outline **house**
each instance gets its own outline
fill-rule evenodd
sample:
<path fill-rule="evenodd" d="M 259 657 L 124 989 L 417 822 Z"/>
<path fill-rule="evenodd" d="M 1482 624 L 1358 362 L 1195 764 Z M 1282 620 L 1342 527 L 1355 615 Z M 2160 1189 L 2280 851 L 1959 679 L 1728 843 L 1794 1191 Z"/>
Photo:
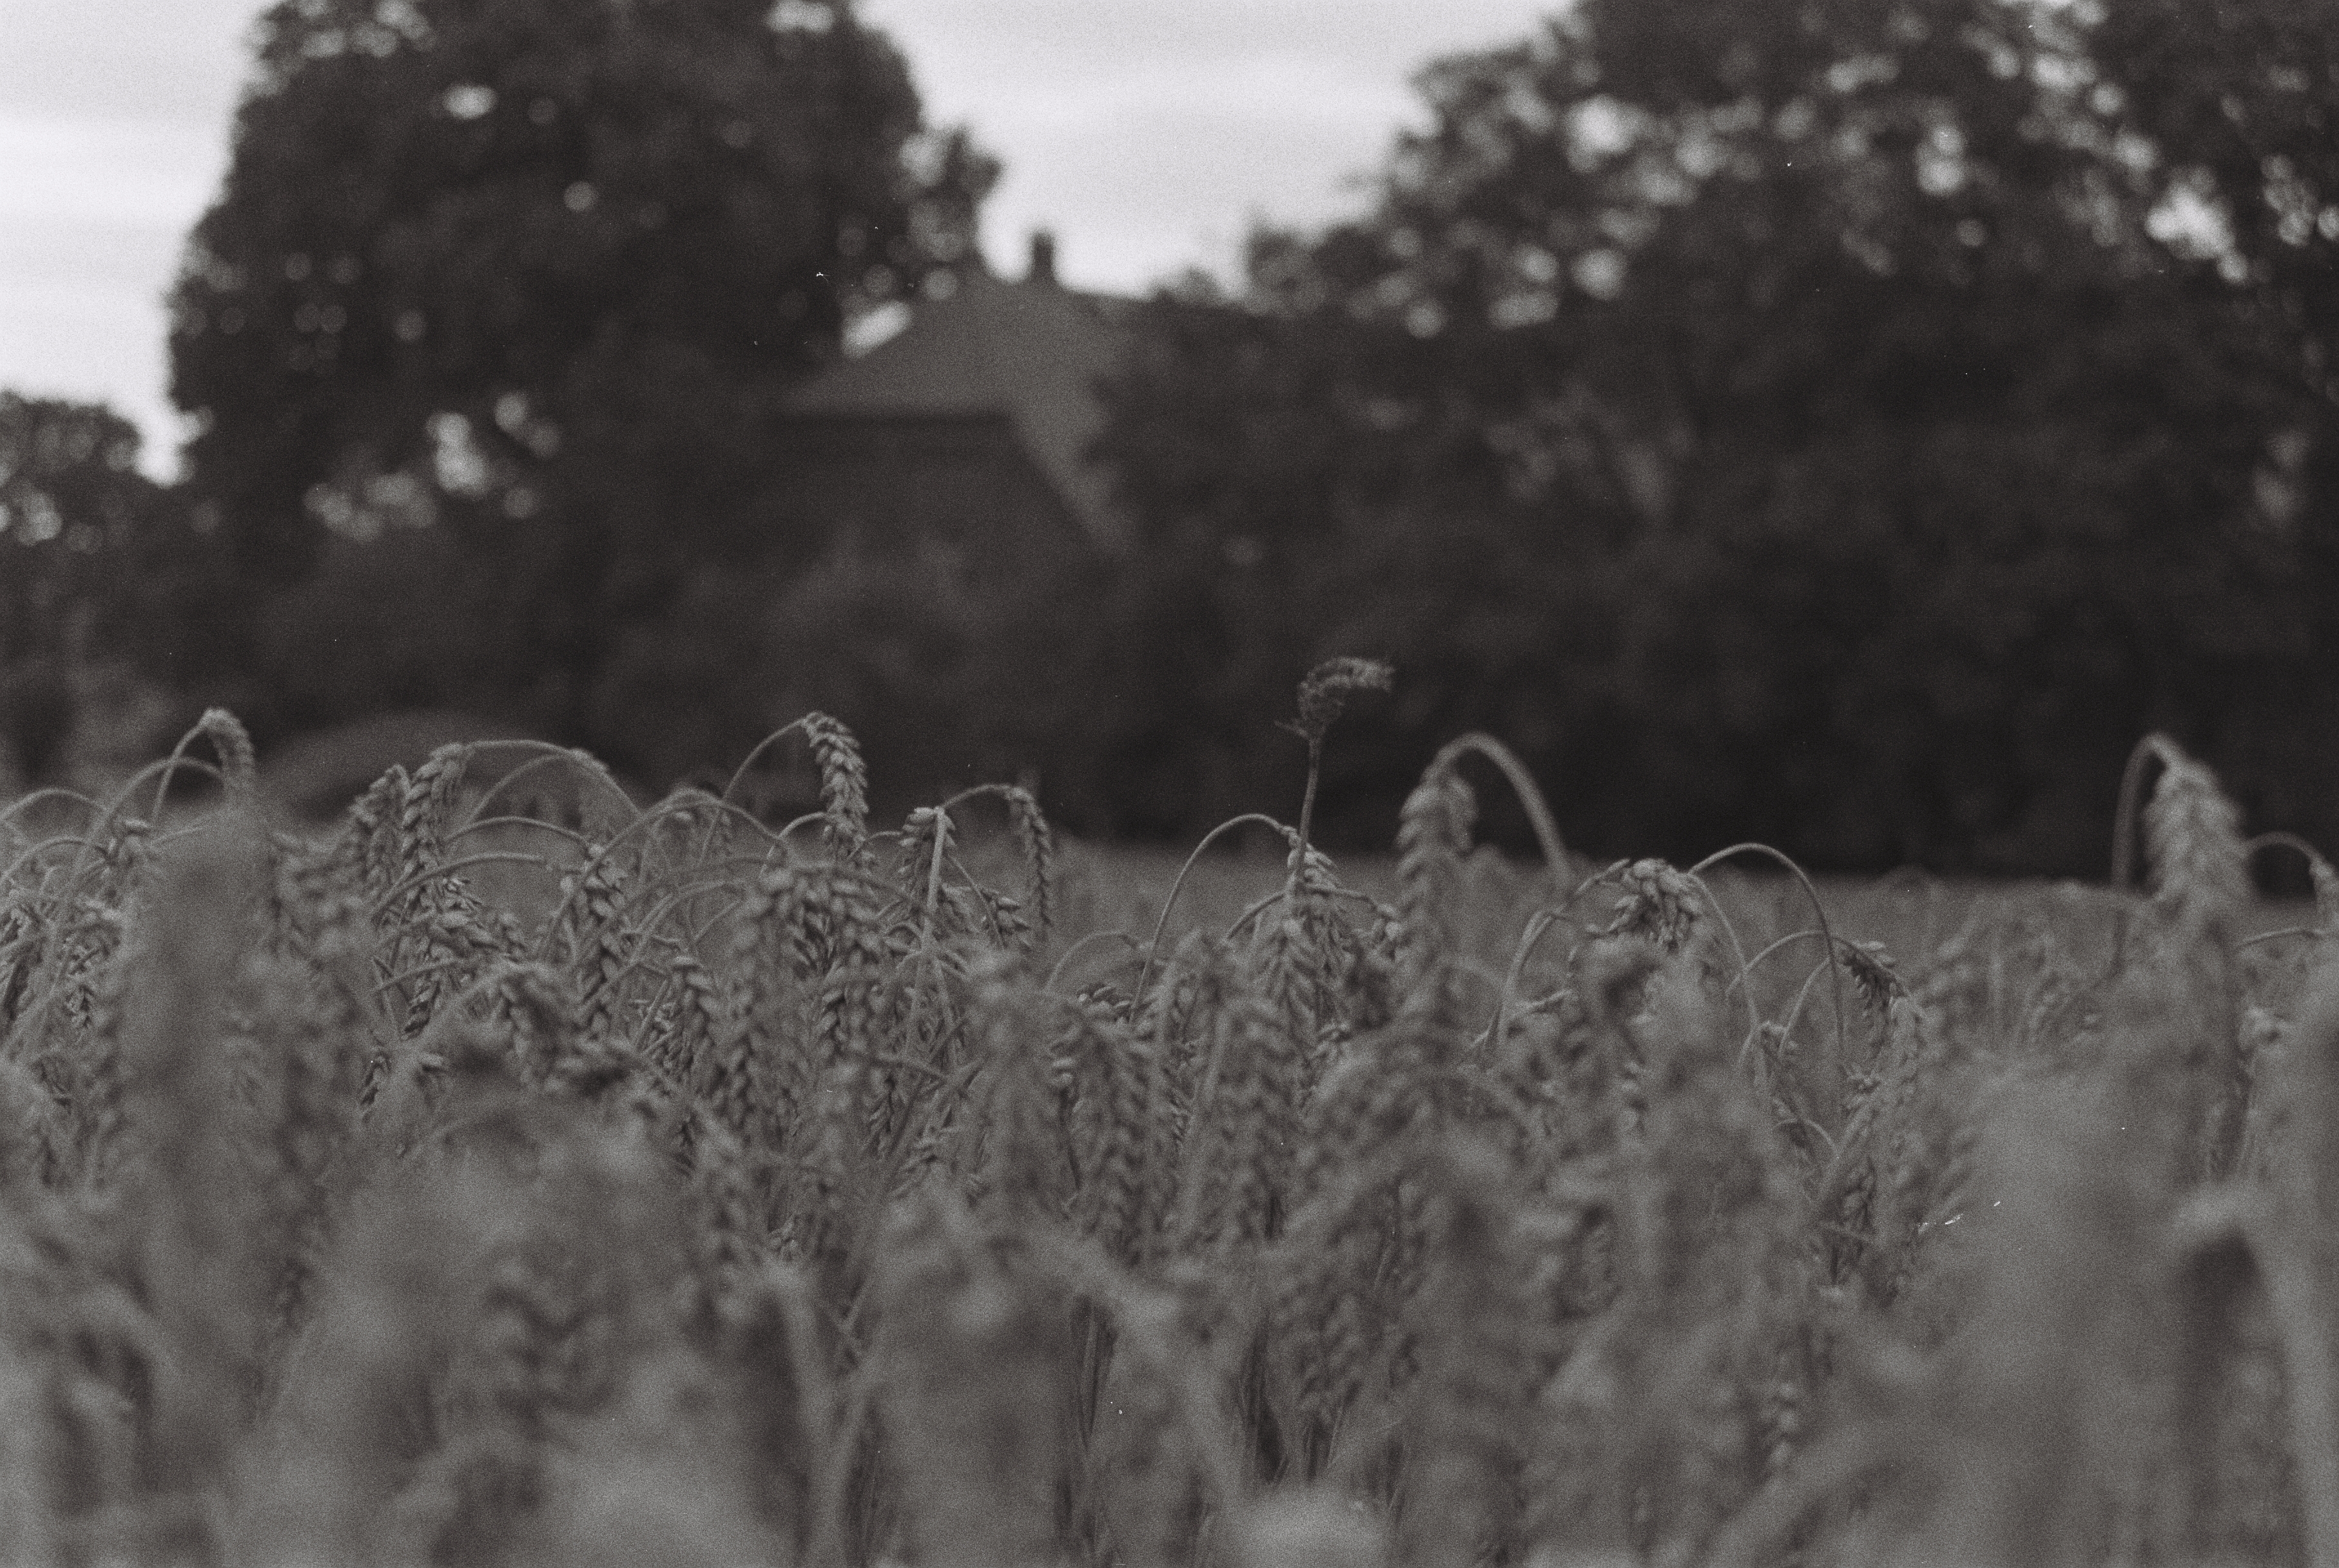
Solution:
<path fill-rule="evenodd" d="M 826 537 L 880 553 L 908 545 L 943 547 L 962 557 L 972 575 L 1012 568 L 1032 551 L 1057 553 L 1076 546 L 1111 554 L 1127 546 L 1133 532 L 1113 498 L 1110 476 L 1086 457 L 1104 421 L 1097 384 L 1120 362 L 1127 302 L 1069 290 L 1055 276 L 1052 237 L 1033 235 L 1029 269 L 1020 281 L 998 278 L 977 263 L 910 308 L 899 332 L 808 380 L 789 400 L 786 436 L 797 465 L 796 503 Z"/>

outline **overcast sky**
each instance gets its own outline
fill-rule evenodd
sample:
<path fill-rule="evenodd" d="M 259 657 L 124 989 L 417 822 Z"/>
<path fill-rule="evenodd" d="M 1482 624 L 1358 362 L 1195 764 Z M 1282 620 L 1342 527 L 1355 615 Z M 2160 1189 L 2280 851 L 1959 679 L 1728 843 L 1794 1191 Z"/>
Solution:
<path fill-rule="evenodd" d="M 1396 128 L 1416 115 L 1407 77 L 1432 55 L 1523 37 L 1551 5 L 1542 0 L 863 0 L 863 16 L 890 32 L 906 52 L 933 121 L 968 123 L 1007 168 L 985 216 L 985 251 L 1002 270 L 1020 270 L 1028 230 L 1042 224 L 1058 231 L 1061 273 L 1081 286 L 1134 291 L 1197 263 L 1224 271 L 1253 218 L 1311 224 L 1355 207 L 1357 179 L 1377 166 Z M 147 431 L 146 467 L 160 474 L 173 468 L 179 426 L 165 396 L 162 305 L 183 236 L 216 189 L 245 61 L 245 33 L 264 0 L 0 0 L 0 389 L 110 400 Z"/>

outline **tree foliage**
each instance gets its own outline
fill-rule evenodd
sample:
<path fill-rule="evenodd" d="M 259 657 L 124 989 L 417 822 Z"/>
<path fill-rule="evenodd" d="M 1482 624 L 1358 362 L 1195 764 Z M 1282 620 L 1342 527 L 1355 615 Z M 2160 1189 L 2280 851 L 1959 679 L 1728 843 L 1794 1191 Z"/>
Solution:
<path fill-rule="evenodd" d="M 139 432 L 125 418 L 103 405 L 0 392 L 0 774 L 13 769 L 35 783 L 61 774 L 76 727 L 95 716 L 91 710 L 136 672 L 146 676 L 220 669 L 232 629 L 219 614 L 218 573 L 205 541 L 192 531 L 175 497 L 138 471 Z M 133 746 L 150 744 L 151 736 L 121 737 Z"/>
<path fill-rule="evenodd" d="M 173 397 L 201 422 L 187 452 L 192 489 L 216 519 L 244 581 L 280 588 L 312 576 L 329 542 L 436 528 L 456 542 L 454 598 L 498 606 L 522 634 L 483 643 L 471 675 L 529 717 L 587 739 L 598 670 L 630 629 L 666 608 L 694 566 L 809 542 L 772 537 L 771 498 L 785 483 L 769 431 L 785 390 L 834 352 L 844 313 L 963 258 L 993 165 L 962 135 L 927 133 L 904 60 L 844 3 L 772 7 L 756 0 L 283 0 L 264 15 L 224 188 L 192 235 L 173 303 Z"/>
<path fill-rule="evenodd" d="M 2304 807 L 2312 756 L 2281 733 L 2331 666 L 2329 529 L 2313 471 L 2330 399 L 2302 367 L 2323 281 L 2271 192 L 2275 157 L 2319 193 L 2320 165 L 2270 130 L 2247 161 L 2226 146 L 2238 124 L 2304 128 L 2339 100 L 2339 76 L 2265 64 L 2330 45 L 2264 9 L 2287 55 L 2246 35 L 2188 54 L 2183 41 L 2248 8 L 2172 0 L 2127 12 L 2014 0 L 1585 0 L 1519 44 L 1436 63 L 1418 78 L 1431 123 L 1399 140 L 1369 212 L 1319 234 L 1258 236 L 1240 299 L 1159 298 L 1106 445 L 1155 543 L 1145 598 L 1190 596 L 1222 645 L 1263 666 L 1229 698 L 1143 715 L 1124 744 L 1201 755 L 1219 718 L 1265 705 L 1318 656 L 1391 654 L 1406 671 L 1394 743 L 1357 759 L 1349 800 L 1385 814 L 1433 742 L 1467 725 L 1513 736 L 1554 783 L 1574 831 L 1601 847 L 1694 851 L 1746 830 L 1838 864 L 2094 865 L 2111 810 L 2100 785 L 2138 733 L 2163 726 L 2196 740 L 2260 800 Z M 2201 103 L 2241 93 L 2252 107 L 2196 114 L 2157 73 L 2172 70 Z M 1241 758 L 1217 756 L 1184 776 L 1243 776 Z"/>

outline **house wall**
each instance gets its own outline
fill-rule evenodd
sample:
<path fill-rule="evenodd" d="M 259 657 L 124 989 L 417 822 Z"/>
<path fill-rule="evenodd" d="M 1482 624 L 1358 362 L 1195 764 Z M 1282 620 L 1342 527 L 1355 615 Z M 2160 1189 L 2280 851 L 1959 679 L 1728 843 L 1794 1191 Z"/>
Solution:
<path fill-rule="evenodd" d="M 801 419 L 789 434 L 798 478 L 794 505 L 811 527 L 807 535 L 878 556 L 912 547 L 939 548 L 956 557 L 972 585 L 1002 573 L 1020 573 L 1041 559 L 1089 547 L 1083 529 L 1015 438 L 1012 424 L 1002 415 Z"/>

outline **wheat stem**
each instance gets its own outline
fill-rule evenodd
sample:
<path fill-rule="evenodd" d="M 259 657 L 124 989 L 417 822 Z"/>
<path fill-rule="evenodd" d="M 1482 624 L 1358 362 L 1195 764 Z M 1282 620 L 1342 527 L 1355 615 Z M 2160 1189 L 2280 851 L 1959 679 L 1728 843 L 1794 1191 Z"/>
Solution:
<path fill-rule="evenodd" d="M 1564 897 L 1568 891 L 1565 881 L 1569 861 L 1565 847 L 1541 789 L 1518 758 L 1504 744 L 1482 733 L 1471 732 L 1456 738 L 1442 748 L 1428 771 L 1455 765 L 1462 755 L 1474 752 L 1492 762 L 1505 777 L 1527 815 L 1555 892 Z"/>
<path fill-rule="evenodd" d="M 1827 962 L 1831 973 L 1836 1023 L 1837 1045 L 1840 1058 L 1848 1060 L 1848 1026 L 1841 971 L 1837 957 L 1835 937 L 1825 909 L 1806 872 L 1790 857 L 1768 845 L 1752 842 L 1739 843 L 1709 855 L 1690 869 L 1689 875 L 1696 879 L 1719 863 L 1742 853 L 1756 853 L 1781 864 L 1796 878 L 1812 909 L 1817 924 L 1827 940 Z M 1742 948 L 1739 952 L 1742 975 L 1747 970 L 1747 963 Z M 1748 993 L 1750 1014 L 1752 1010 L 1751 987 Z"/>
<path fill-rule="evenodd" d="M 2128 891 L 2137 881 L 2137 833 L 2143 800 L 2142 791 L 2146 767 L 2156 760 L 2167 768 L 2180 755 L 2166 736 L 2156 733 L 2142 737 L 2132 750 L 2123 770 L 2116 810 L 2111 884 L 2115 891 Z"/>
<path fill-rule="evenodd" d="M 1042 989 L 1051 993 L 1056 993 L 1064 972 L 1075 957 L 1092 944 L 1117 940 L 1124 944 L 1135 954 L 1144 951 L 1127 932 L 1117 930 L 1091 932 L 1073 942 L 1053 965 Z"/>
<path fill-rule="evenodd" d="M 630 814 L 637 808 L 600 762 L 581 751 L 542 741 L 512 739 L 467 743 L 463 748 L 468 760 L 484 752 L 511 750 L 538 754 L 496 780 L 469 808 L 462 826 L 483 813 L 489 804 L 535 772 L 565 764 L 577 768 L 612 796 L 622 813 Z"/>
<path fill-rule="evenodd" d="M 1240 814 L 1219 824 L 1202 838 L 1184 862 L 1163 904 L 1151 936 L 1145 947 L 1146 957 L 1140 972 L 1135 994 L 1141 999 L 1156 961 L 1160 942 L 1183 886 L 1201 855 L 1220 837 L 1247 824 L 1262 824 L 1289 837 L 1293 831 L 1265 814 L 1250 813 Z"/>

